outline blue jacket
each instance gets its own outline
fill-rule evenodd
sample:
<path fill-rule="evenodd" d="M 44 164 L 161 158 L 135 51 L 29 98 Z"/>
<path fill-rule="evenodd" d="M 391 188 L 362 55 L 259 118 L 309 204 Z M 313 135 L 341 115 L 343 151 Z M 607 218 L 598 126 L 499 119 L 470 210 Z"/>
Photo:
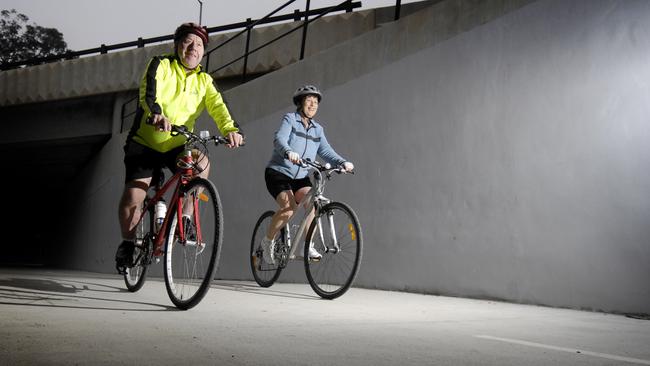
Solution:
<path fill-rule="evenodd" d="M 275 170 L 293 179 L 300 179 L 306 177 L 308 173 L 308 168 L 301 168 L 289 161 L 286 157 L 288 152 L 291 151 L 298 153 L 302 159 L 307 159 L 315 160 L 317 155 L 326 162 L 335 166 L 339 166 L 346 161 L 333 150 L 327 140 L 322 126 L 312 119 L 307 129 L 303 125 L 300 114 L 295 112 L 286 114 L 278 131 L 276 131 L 274 141 L 274 148 L 271 159 L 267 167 Z"/>

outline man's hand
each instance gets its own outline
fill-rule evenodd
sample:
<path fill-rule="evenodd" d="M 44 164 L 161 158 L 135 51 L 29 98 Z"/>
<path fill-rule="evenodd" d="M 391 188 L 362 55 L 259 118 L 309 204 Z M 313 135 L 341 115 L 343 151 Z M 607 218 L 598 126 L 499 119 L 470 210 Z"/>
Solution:
<path fill-rule="evenodd" d="M 230 148 L 235 148 L 241 146 L 243 142 L 243 136 L 240 134 L 236 132 L 231 132 L 226 136 L 230 143 L 226 145 L 226 146 Z"/>
<path fill-rule="evenodd" d="M 344 162 L 342 165 L 344 170 L 347 172 L 351 172 L 354 168 L 354 167 L 353 163 L 349 162 Z"/>
<path fill-rule="evenodd" d="M 156 131 L 163 132 L 167 132 L 171 131 L 171 121 L 161 114 L 153 114 L 149 119 L 149 123 L 153 125 L 154 126 Z"/>

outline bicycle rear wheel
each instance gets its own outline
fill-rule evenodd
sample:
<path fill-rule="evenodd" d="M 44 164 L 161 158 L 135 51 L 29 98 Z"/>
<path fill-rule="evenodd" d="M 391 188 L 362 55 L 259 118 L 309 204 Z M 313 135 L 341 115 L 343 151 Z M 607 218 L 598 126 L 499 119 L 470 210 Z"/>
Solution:
<path fill-rule="evenodd" d="M 183 222 L 183 229 L 185 236 L 185 241 L 181 241 L 176 204 L 172 208 L 173 218 L 169 223 L 165 248 L 165 281 L 168 294 L 172 302 L 177 307 L 184 310 L 194 307 L 200 302 L 207 292 L 217 267 L 222 243 L 222 228 L 223 222 L 221 204 L 217 191 L 213 184 L 207 180 L 200 178 L 195 178 L 182 190 L 185 192 Z"/>
<path fill-rule="evenodd" d="M 263 258 L 263 251 L 260 244 L 262 239 L 265 235 L 271 223 L 272 216 L 274 215 L 274 211 L 267 211 L 261 215 L 255 226 L 251 242 L 250 253 L 250 262 L 254 280 L 262 287 L 271 287 L 278 278 L 282 270 L 277 259 L 275 265 L 266 263 Z"/>
<path fill-rule="evenodd" d="M 146 201 L 142 206 L 141 219 L 136 228 L 135 237 L 135 246 L 133 258 L 134 267 L 126 268 L 124 279 L 127 289 L 131 292 L 135 292 L 142 288 L 146 279 L 147 270 L 150 260 L 151 233 L 153 232 L 154 219 L 153 206 L 149 209 L 145 211 Z"/>
<path fill-rule="evenodd" d="M 304 263 L 308 280 L 313 290 L 321 297 L 327 299 L 333 299 L 342 295 L 349 289 L 357 275 L 362 256 L 362 249 L 363 241 L 361 229 L 358 218 L 352 209 L 344 203 L 338 202 L 333 202 L 326 205 L 314 219 L 310 225 L 304 247 Z M 309 243 L 313 243 L 313 247 L 323 256 L 319 261 L 309 260 Z"/>

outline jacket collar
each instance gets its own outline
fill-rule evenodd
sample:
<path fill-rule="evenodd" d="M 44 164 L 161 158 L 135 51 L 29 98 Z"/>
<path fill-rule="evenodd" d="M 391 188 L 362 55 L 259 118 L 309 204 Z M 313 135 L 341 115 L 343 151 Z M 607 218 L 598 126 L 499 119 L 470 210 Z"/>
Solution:
<path fill-rule="evenodd" d="M 301 124 L 302 124 L 302 117 L 300 113 L 298 112 L 294 112 L 295 121 Z M 315 127 L 317 122 L 312 119 L 309 119 L 309 123 L 307 129 L 311 127 Z"/>
<path fill-rule="evenodd" d="M 190 71 L 192 72 L 187 73 L 185 68 L 182 64 L 177 54 L 175 54 L 173 59 L 176 67 L 186 75 L 188 76 L 202 71 L 202 65 L 200 64 L 194 69 Z"/>

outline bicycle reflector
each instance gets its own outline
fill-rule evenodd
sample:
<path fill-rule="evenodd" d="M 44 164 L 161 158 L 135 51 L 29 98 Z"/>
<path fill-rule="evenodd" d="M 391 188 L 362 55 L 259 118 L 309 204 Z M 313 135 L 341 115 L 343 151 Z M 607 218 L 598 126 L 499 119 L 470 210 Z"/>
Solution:
<path fill-rule="evenodd" d="M 353 225 L 350 222 L 348 225 L 348 229 L 351 235 L 351 239 L 354 240 L 356 240 L 356 232 Z"/>
<path fill-rule="evenodd" d="M 204 192 L 200 193 L 198 197 L 199 199 L 200 200 L 204 202 L 208 202 L 209 200 L 208 194 L 207 196 Z"/>

